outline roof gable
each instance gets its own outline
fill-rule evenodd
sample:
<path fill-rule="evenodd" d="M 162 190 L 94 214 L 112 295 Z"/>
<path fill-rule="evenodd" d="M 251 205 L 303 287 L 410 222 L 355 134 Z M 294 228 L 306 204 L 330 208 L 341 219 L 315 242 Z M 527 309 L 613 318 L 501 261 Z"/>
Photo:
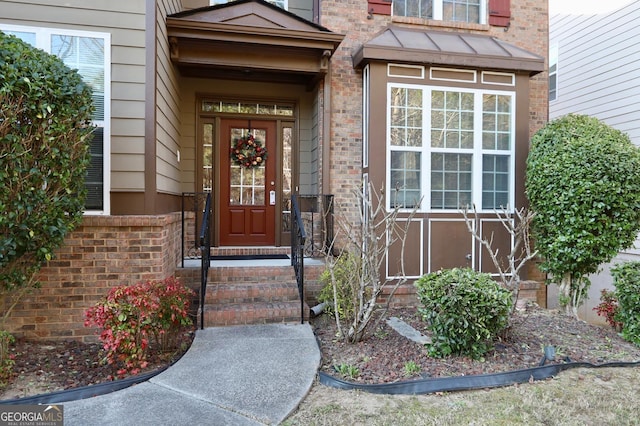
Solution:
<path fill-rule="evenodd" d="M 275 29 L 286 29 L 299 31 L 330 32 L 327 28 L 306 20 L 294 14 L 262 0 L 237 0 L 226 4 L 200 8 L 174 14 L 168 17 L 189 21 L 213 24 L 222 24 Z"/>

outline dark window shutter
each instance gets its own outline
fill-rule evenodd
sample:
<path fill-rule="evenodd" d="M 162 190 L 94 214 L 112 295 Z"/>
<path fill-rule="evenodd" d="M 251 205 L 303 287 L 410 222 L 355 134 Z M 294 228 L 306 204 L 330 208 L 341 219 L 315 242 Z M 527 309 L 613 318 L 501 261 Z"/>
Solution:
<path fill-rule="evenodd" d="M 372 14 L 391 15 L 391 10 L 392 0 L 368 0 L 368 12 Z"/>
<path fill-rule="evenodd" d="M 493 26 L 508 27 L 510 24 L 510 0 L 489 0 L 489 24 Z"/>

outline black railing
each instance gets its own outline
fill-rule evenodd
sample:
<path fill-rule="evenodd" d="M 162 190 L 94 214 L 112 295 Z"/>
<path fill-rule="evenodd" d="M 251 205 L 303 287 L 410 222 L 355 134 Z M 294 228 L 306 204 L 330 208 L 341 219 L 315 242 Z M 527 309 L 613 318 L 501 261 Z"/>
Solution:
<path fill-rule="evenodd" d="M 291 215 L 292 213 L 291 234 L 291 263 L 294 268 L 301 306 L 301 323 L 304 323 L 304 254 L 306 239 L 306 234 L 303 223 L 297 197 L 294 193 L 291 200 L 292 202 Z"/>
<path fill-rule="evenodd" d="M 203 217 L 206 201 L 211 192 L 182 192 L 182 269 L 186 258 L 196 258 L 200 257 L 200 248 L 198 236 L 202 226 Z M 193 227 L 188 227 L 187 224 L 186 212 L 194 211 Z"/>
<path fill-rule="evenodd" d="M 206 291 L 211 252 L 211 234 L 210 230 L 211 218 L 211 193 L 208 193 L 205 204 L 199 238 L 201 261 L 201 276 L 200 299 L 200 328 L 204 330 L 204 312 Z"/>
<path fill-rule="evenodd" d="M 333 195 L 317 195 L 297 194 L 297 200 L 298 212 L 306 231 L 307 237 L 305 249 L 305 255 L 311 257 L 324 256 L 333 244 L 334 234 L 333 223 L 334 219 L 333 214 Z"/>

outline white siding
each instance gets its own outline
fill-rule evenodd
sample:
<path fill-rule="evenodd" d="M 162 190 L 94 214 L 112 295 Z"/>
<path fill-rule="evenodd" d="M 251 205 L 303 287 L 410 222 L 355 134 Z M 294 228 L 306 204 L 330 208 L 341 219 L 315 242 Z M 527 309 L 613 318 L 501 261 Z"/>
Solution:
<path fill-rule="evenodd" d="M 557 99 L 549 103 L 550 120 L 570 113 L 586 114 L 597 118 L 629 135 L 634 144 L 640 146 L 640 42 L 640 25 L 640 0 L 638 0 L 610 13 L 597 15 L 557 15 L 550 18 L 550 46 L 558 45 Z M 612 281 L 609 271 L 610 264 L 605 264 L 601 273 L 590 276 L 592 287 L 589 291 L 589 299 L 580 309 L 580 316 L 590 321 L 603 322 L 592 310 L 599 302 L 601 288 L 612 288 Z M 640 261 L 640 249 L 632 248 L 622 253 L 613 260 L 612 264 L 631 260 Z M 554 297 L 556 291 L 552 286 L 549 296 L 550 308 L 557 301 Z M 640 240 L 636 240 L 635 247 L 640 247 Z"/>
<path fill-rule="evenodd" d="M 558 99 L 549 103 L 550 118 L 554 119 L 569 113 L 577 113 L 591 115 L 618 129 L 627 133 L 635 144 L 640 145 L 640 73 L 640 28 L 637 24 L 640 20 L 640 1 L 636 1 L 612 13 L 599 15 L 556 15 L 550 19 L 550 45 L 557 43 L 559 51 L 558 58 Z"/>

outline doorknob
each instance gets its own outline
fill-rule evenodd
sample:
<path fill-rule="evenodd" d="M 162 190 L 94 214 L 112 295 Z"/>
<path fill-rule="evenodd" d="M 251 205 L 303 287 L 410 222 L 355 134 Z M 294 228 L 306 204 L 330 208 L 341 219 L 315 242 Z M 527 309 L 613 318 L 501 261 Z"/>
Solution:
<path fill-rule="evenodd" d="M 470 254 L 468 254 L 465 256 L 466 260 L 471 261 L 472 259 L 472 254 L 468 253 Z"/>

